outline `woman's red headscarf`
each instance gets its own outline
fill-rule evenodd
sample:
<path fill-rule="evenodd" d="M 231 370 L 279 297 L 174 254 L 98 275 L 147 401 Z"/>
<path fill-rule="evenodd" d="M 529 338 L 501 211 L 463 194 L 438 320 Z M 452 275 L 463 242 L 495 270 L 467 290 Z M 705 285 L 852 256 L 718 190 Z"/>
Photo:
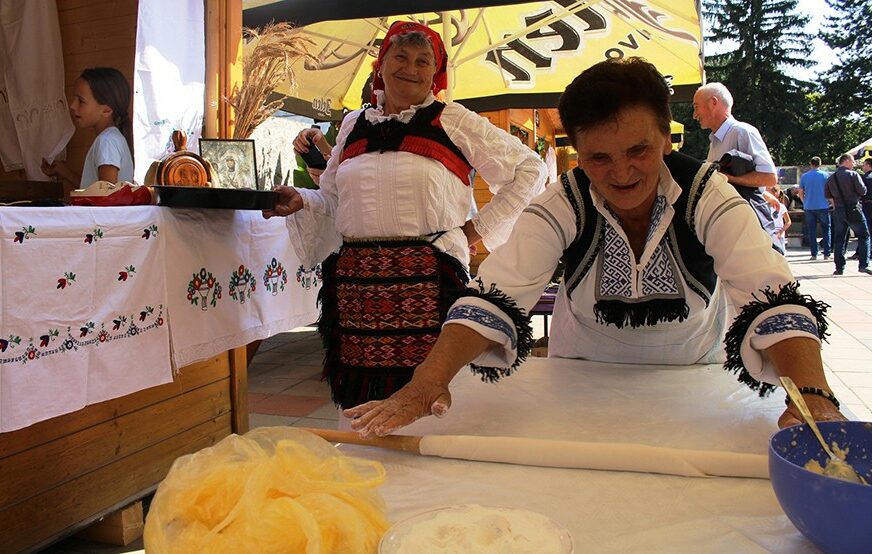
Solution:
<path fill-rule="evenodd" d="M 445 48 L 440 34 L 426 26 L 415 22 L 397 21 L 391 25 L 382 42 L 377 59 L 373 64 L 373 86 L 372 105 L 376 104 L 375 90 L 384 90 L 384 82 L 379 73 L 383 59 L 391 44 L 391 37 L 405 34 L 416 31 L 424 33 L 430 40 L 434 52 L 435 62 L 437 69 L 433 79 L 432 91 L 434 95 L 447 87 L 447 57 Z"/>

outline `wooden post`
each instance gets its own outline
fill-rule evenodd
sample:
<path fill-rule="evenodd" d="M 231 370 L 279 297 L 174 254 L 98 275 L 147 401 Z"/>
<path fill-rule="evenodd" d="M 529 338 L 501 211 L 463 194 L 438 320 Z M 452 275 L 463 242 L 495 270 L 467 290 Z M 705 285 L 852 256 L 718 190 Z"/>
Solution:
<path fill-rule="evenodd" d="M 243 52 L 242 31 L 242 0 L 222 0 L 223 8 L 222 12 L 223 30 L 221 72 L 221 97 L 228 97 L 242 82 L 242 56 Z M 232 138 L 235 124 L 235 115 L 232 108 L 224 102 L 220 102 L 223 110 L 219 109 L 219 137 L 224 138 Z"/>
<path fill-rule="evenodd" d="M 231 420 L 232 431 L 237 434 L 245 434 L 249 429 L 248 391 L 247 384 L 247 358 L 246 347 L 244 346 L 230 350 L 230 398 L 232 415 Z"/>

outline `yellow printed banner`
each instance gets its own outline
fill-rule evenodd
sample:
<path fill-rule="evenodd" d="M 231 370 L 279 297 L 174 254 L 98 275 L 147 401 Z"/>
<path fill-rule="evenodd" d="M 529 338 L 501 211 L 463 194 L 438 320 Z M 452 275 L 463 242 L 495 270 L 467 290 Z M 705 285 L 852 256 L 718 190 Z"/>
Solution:
<path fill-rule="evenodd" d="M 383 15 L 379 17 L 317 21 L 304 26 L 301 31 L 316 43 L 315 53 L 321 65 L 300 65 L 295 68 L 298 84 L 293 90 L 285 85 L 276 91 L 286 96 L 286 109 L 321 119 L 338 119 L 343 109 L 357 109 L 368 95 L 363 91 L 382 37 L 392 21 L 413 20 L 424 23 L 451 39 L 446 45 L 449 55 L 450 89 L 445 96 L 478 111 L 515 107 L 554 107 L 567 84 L 584 69 L 604 59 L 640 56 L 655 64 L 674 89 L 676 99 L 687 100 L 702 80 L 700 14 L 695 0 L 556 0 L 548 2 L 530 2 L 413 14 Z M 287 20 L 295 20 L 292 4 L 288 4 Z M 307 2 L 297 0 L 302 10 Z M 407 7 L 417 3 L 403 3 Z"/>

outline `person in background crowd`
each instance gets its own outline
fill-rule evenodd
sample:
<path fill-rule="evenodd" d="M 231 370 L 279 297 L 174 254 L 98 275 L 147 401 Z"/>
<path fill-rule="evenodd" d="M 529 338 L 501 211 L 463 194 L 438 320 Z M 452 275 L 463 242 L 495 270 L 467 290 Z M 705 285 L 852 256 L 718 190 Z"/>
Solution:
<path fill-rule="evenodd" d="M 872 157 L 865 159 L 862 164 L 862 173 L 861 177 L 866 188 L 866 193 L 861 200 L 861 206 L 864 217 L 866 219 L 867 229 L 870 234 L 870 256 L 872 256 Z M 858 250 L 849 258 L 859 260 L 859 245 Z"/>
<path fill-rule="evenodd" d="M 793 209 L 801 209 L 803 208 L 801 196 L 801 189 L 799 185 L 793 185 L 783 191 L 785 197 L 784 202 L 788 210 Z"/>
<path fill-rule="evenodd" d="M 761 226 L 769 232 L 774 248 L 778 249 L 779 242 L 774 233 L 773 217 L 764 193 L 765 189 L 777 184 L 777 170 L 770 154 L 758 130 L 750 124 L 736 120 L 731 114 L 734 99 L 728 89 L 721 83 L 714 82 L 704 85 L 697 90 L 693 98 L 693 117 L 698 120 L 702 128 L 711 130 L 707 161 L 714 162 L 721 160 L 724 155 L 735 151 L 752 157 L 755 169 L 741 175 L 727 175 L 727 179 L 748 202 L 758 216 Z"/>
<path fill-rule="evenodd" d="M 81 176 L 68 167 L 65 161 L 57 160 L 50 164 L 43 159 L 42 170 L 47 176 L 59 178 L 75 188 L 85 188 L 99 180 L 114 183 L 133 180 L 133 161 L 130 148 L 131 122 L 128 113 L 131 98 L 130 87 L 126 78 L 117 69 L 108 67 L 97 67 L 84 70 L 73 86 L 73 97 L 68 104 L 75 128 L 90 130 L 96 134 L 96 138 L 87 153 Z"/>
<path fill-rule="evenodd" d="M 776 253 L 754 214 L 716 167 L 671 150 L 669 87 L 653 65 L 639 58 L 603 61 L 583 71 L 567 88 L 559 100 L 560 118 L 578 155 L 578 168 L 565 173 L 523 211 L 507 243 L 489 255 L 479 268 L 479 281 L 453 304 L 436 345 L 415 371 L 412 381 L 387 400 L 370 402 L 344 412 L 362 436 L 384 435 L 425 415 L 444 415 L 450 406 L 449 383 L 465 364 L 491 382 L 513 373 L 529 351 L 532 341 L 527 311 L 536 303 L 559 261 L 564 260 L 563 280 L 555 301 L 548 356 L 624 364 L 688 364 L 725 362 L 725 369 L 739 373 L 739 380 L 764 395 L 778 384 L 778 376 L 790 376 L 802 389 L 815 419 L 844 420 L 826 381 L 820 351 L 826 305 L 802 294 L 785 258 Z M 790 402 L 777 423 L 782 427 L 798 424 L 802 417 Z"/>
<path fill-rule="evenodd" d="M 832 200 L 834 205 L 833 216 L 833 231 L 834 237 L 833 244 L 835 267 L 834 275 L 842 275 L 844 271 L 849 228 L 854 232 L 858 242 L 857 246 L 859 269 L 861 273 L 872 274 L 872 269 L 868 268 L 869 254 L 869 233 L 866 221 L 859 204 L 860 199 L 864 197 L 867 191 L 859 174 L 852 169 L 854 165 L 854 157 L 848 153 L 839 157 L 837 170 L 827 178 L 825 189 L 826 197 Z"/>
<path fill-rule="evenodd" d="M 792 223 L 788 210 L 785 204 L 786 197 L 783 192 L 779 190 L 777 185 L 769 188 L 766 198 L 773 212 L 774 222 L 773 230 L 776 237 L 779 241 L 779 246 L 782 254 L 786 254 L 787 250 L 786 232 Z"/>
<path fill-rule="evenodd" d="M 532 198 L 544 189 L 547 168 L 535 152 L 482 117 L 456 103 L 441 103 L 434 95 L 447 84 L 446 53 L 439 33 L 414 22 L 396 22 L 388 29 L 374 66 L 373 106 L 350 113 L 343 122 L 317 190 L 277 187 L 280 197 L 275 209 L 264 212 L 264 217 L 286 216 L 291 242 L 306 267 L 324 261 L 319 328 L 327 349 L 323 376 L 330 384 L 334 402 L 345 408 L 387 397 L 406 384 L 437 338 L 451 302 L 466 287 L 471 246 L 482 240 L 490 251 L 506 241 L 518 216 Z M 496 195 L 471 220 L 471 169 L 475 168 Z"/>
<path fill-rule="evenodd" d="M 805 232 L 809 244 L 811 260 L 816 260 L 818 255 L 818 249 L 817 228 L 819 223 L 822 230 L 822 244 L 824 260 L 829 260 L 831 249 L 831 218 L 830 213 L 831 205 L 825 194 L 825 187 L 828 175 L 820 169 L 821 163 L 820 157 L 816 156 L 811 158 L 811 169 L 800 177 L 801 198 L 803 203 L 804 213 Z"/>

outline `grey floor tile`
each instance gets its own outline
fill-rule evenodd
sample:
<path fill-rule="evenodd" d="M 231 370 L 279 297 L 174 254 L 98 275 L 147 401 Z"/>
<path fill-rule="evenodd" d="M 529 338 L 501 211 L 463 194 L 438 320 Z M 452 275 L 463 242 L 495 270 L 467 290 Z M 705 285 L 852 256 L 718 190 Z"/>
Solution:
<path fill-rule="evenodd" d="M 292 395 L 311 396 L 327 398 L 330 398 L 330 389 L 328 383 L 314 380 L 304 380 L 298 384 L 284 391 L 284 394 Z"/>
<path fill-rule="evenodd" d="M 256 414 L 252 413 L 249 417 L 249 427 L 253 429 L 257 427 L 286 426 L 292 426 L 301 418 L 295 417 L 291 417 L 263 414 Z"/>

